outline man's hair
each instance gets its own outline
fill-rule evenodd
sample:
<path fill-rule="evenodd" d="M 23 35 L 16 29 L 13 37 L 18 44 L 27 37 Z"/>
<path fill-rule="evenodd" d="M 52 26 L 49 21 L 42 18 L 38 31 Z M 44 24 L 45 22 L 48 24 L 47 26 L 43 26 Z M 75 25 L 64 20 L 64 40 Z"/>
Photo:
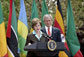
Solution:
<path fill-rule="evenodd" d="M 53 19 L 51 15 L 52 14 L 45 14 L 43 18 L 43 22 L 45 18 L 50 18 L 53 22 Z"/>

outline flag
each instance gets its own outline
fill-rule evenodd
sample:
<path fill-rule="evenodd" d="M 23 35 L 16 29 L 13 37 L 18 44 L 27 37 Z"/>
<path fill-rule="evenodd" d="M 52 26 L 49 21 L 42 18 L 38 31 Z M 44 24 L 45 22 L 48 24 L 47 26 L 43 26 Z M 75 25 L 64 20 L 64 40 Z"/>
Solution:
<path fill-rule="evenodd" d="M 26 11 L 25 7 L 24 0 L 20 0 L 20 10 L 18 22 L 18 39 L 19 47 L 20 57 L 26 57 L 27 51 L 24 51 L 24 47 L 26 42 L 26 40 L 28 33 L 28 29 L 27 18 Z"/>
<path fill-rule="evenodd" d="M 55 19 L 54 19 L 54 27 L 59 28 L 61 32 L 61 38 L 63 43 L 64 42 L 67 49 L 68 49 L 66 42 L 65 42 L 65 30 L 64 30 L 63 14 L 62 13 L 60 2 L 59 0 L 57 0 L 57 6 L 56 6 L 56 15 L 55 15 Z M 59 57 L 68 57 L 68 55 L 67 55 L 68 53 L 67 52 L 69 51 L 66 51 L 66 53 L 64 51 L 61 51 L 59 52 Z M 67 53 L 67 54 L 66 53 Z"/>
<path fill-rule="evenodd" d="M 33 0 L 32 7 L 32 11 L 31 18 L 31 22 L 33 18 L 38 18 L 39 16 L 38 15 L 38 11 L 35 0 Z M 30 34 L 33 30 L 31 27 Z"/>
<path fill-rule="evenodd" d="M 8 57 L 19 57 L 18 52 L 18 45 L 17 32 L 17 21 L 16 17 L 14 4 L 14 0 L 10 0 L 10 6 L 9 17 L 7 29 L 7 36 L 6 34 L 7 39 L 8 51 Z"/>
<path fill-rule="evenodd" d="M 42 16 L 41 20 L 42 22 L 42 26 L 45 26 L 43 19 L 43 16 L 46 14 L 48 14 L 48 9 L 46 5 L 45 0 L 42 0 Z"/>
<path fill-rule="evenodd" d="M 54 21 L 54 27 L 59 28 L 61 32 L 62 43 L 63 42 L 65 42 L 65 34 L 64 27 L 63 16 L 61 8 L 60 2 L 61 1 L 57 0 L 56 13 Z"/>
<path fill-rule="evenodd" d="M 7 46 L 6 39 L 5 30 L 5 26 L 3 18 L 1 5 L 1 0 L 0 2 L 0 57 L 7 57 L 8 53 L 7 55 Z"/>
<path fill-rule="evenodd" d="M 76 32 L 75 27 L 74 19 L 72 11 L 72 7 L 70 3 L 70 0 L 68 0 L 67 14 L 67 27 L 66 38 L 69 49 L 72 56 L 73 57 L 83 57 L 83 56 L 80 50 L 80 46 L 77 36 Z"/>

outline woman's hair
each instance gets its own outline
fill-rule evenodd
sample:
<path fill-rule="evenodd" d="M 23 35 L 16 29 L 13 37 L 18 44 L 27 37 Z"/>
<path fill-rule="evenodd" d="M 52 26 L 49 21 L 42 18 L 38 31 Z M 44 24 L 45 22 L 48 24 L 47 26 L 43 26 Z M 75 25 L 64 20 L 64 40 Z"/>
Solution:
<path fill-rule="evenodd" d="M 42 24 L 40 20 L 41 19 L 35 18 L 32 20 L 32 27 L 34 30 L 34 26 L 38 23 L 40 23 L 41 27 L 42 25 Z"/>

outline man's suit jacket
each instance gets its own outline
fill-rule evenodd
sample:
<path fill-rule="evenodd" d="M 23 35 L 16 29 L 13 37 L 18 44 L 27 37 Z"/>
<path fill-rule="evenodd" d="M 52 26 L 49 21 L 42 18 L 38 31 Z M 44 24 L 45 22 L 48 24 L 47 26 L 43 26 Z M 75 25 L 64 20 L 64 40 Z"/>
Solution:
<path fill-rule="evenodd" d="M 52 33 L 51 37 L 54 41 L 58 42 L 61 42 L 61 34 L 59 29 L 54 27 L 52 27 Z M 41 28 L 41 31 L 47 35 L 47 33 L 45 27 Z"/>

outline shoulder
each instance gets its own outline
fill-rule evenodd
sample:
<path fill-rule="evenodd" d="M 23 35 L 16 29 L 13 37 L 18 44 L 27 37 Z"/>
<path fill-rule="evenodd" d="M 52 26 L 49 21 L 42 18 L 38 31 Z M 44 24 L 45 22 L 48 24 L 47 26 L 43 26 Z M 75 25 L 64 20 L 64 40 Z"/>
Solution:
<path fill-rule="evenodd" d="M 53 30 L 60 31 L 58 28 L 54 27 L 52 27 Z"/>
<path fill-rule="evenodd" d="M 33 33 L 29 33 L 27 37 L 29 37 L 33 36 Z"/>
<path fill-rule="evenodd" d="M 45 31 L 45 27 L 42 27 L 41 30 L 42 32 Z"/>
<path fill-rule="evenodd" d="M 46 27 L 42 27 L 41 30 L 44 30 L 45 28 Z"/>

